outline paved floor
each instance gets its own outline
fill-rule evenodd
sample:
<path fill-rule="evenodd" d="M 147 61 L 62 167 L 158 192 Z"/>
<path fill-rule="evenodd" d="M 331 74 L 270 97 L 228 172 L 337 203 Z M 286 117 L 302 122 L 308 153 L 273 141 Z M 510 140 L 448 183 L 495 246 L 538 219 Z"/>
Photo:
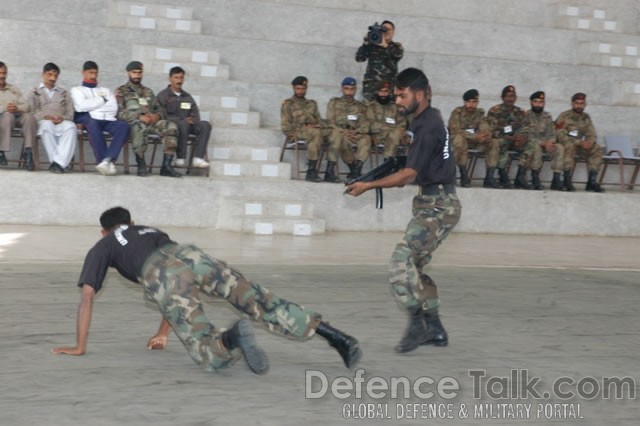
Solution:
<path fill-rule="evenodd" d="M 638 358 L 639 288 L 638 239 L 580 238 L 453 234 L 436 254 L 430 274 L 440 284 L 443 320 L 452 341 L 447 348 L 423 347 L 405 356 L 396 355 L 392 349 L 404 330 L 406 319 L 391 298 L 386 282 L 386 261 L 399 234 L 341 233 L 310 238 L 281 236 L 265 237 L 192 229 L 169 229 L 175 240 L 198 243 L 214 255 L 241 266 L 242 272 L 280 295 L 318 310 L 334 325 L 358 337 L 364 350 L 362 395 L 356 395 L 358 373 L 342 367 L 337 355 L 321 338 L 299 343 L 258 331 L 258 339 L 270 356 L 271 370 L 266 377 L 253 376 L 241 362 L 223 373 L 206 373 L 195 366 L 174 337 L 165 351 L 148 351 L 144 345 L 159 325 L 160 315 L 143 301 L 141 289 L 112 273 L 96 302 L 87 355 L 78 358 L 50 355 L 51 347 L 73 343 L 78 292 L 74 286 L 84 254 L 98 236 L 98 228 L 0 226 L 0 325 L 0 381 L 0 425 L 225 425 L 446 424 L 637 424 L 636 382 L 640 377 Z M 211 319 L 222 327 L 238 318 L 225 301 L 207 301 Z M 567 400 L 553 390 L 557 380 L 567 380 L 557 391 L 580 393 Z M 409 394 L 391 395 L 406 376 Z M 614 393 L 620 387 L 622 399 L 605 398 L 605 388 Z M 621 387 L 609 383 L 614 376 L 620 379 Z"/>

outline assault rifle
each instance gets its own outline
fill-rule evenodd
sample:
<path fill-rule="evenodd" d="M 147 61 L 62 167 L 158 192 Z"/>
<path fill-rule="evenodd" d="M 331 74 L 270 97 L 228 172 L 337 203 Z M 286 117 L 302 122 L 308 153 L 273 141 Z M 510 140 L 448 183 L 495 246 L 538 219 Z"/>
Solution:
<path fill-rule="evenodd" d="M 377 180 L 392 174 L 402 169 L 406 166 L 406 156 L 395 156 L 387 159 L 383 163 L 358 177 L 353 179 L 348 179 L 345 184 L 350 185 L 357 182 L 369 182 Z M 376 196 L 376 209 L 383 209 L 383 197 L 382 188 L 375 188 Z"/>

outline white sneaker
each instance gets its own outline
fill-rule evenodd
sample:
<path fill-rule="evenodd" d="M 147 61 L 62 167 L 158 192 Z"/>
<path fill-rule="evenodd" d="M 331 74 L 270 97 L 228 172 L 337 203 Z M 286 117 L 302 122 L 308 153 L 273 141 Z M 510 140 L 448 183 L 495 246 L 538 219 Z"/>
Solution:
<path fill-rule="evenodd" d="M 179 158 L 177 158 L 174 165 L 178 167 L 184 167 L 185 165 L 185 159 Z"/>
<path fill-rule="evenodd" d="M 117 174 L 117 170 L 115 164 L 113 162 L 109 162 L 109 171 L 108 175 L 115 175 Z"/>
<path fill-rule="evenodd" d="M 96 164 L 96 169 L 100 174 L 105 175 L 105 176 L 109 174 L 110 170 L 109 163 L 110 165 L 110 162 L 106 160 L 104 160 L 97 165 Z"/>
<path fill-rule="evenodd" d="M 199 168 L 205 168 L 209 167 L 210 164 L 205 160 L 201 158 L 195 157 L 194 156 L 192 163 L 193 166 Z"/>

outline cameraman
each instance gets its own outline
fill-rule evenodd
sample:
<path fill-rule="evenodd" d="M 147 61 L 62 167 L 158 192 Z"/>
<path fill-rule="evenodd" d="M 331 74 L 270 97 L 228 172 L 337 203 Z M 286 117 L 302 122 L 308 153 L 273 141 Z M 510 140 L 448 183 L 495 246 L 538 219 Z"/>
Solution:
<path fill-rule="evenodd" d="M 369 39 L 369 35 L 371 31 L 365 35 L 363 44 L 358 50 L 355 58 L 357 62 L 363 62 L 369 59 L 363 81 L 363 95 L 366 100 L 370 100 L 374 99 L 377 89 L 377 84 L 381 81 L 393 81 L 397 73 L 398 67 L 398 63 L 403 56 L 404 51 L 401 44 L 393 41 L 395 26 L 391 21 L 386 20 L 381 23 L 382 36 L 379 44 L 372 43 Z"/>

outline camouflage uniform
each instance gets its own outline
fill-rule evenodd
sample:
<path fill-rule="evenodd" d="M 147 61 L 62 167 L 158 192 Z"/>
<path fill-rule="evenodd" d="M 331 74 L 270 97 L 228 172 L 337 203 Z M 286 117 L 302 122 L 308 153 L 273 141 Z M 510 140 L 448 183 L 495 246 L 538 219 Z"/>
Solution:
<path fill-rule="evenodd" d="M 358 50 L 355 58 L 357 62 L 363 62 L 368 60 L 367 66 L 363 81 L 363 95 L 365 99 L 372 100 L 375 96 L 377 89 L 377 84 L 381 81 L 393 81 L 398 71 L 398 63 L 403 56 L 404 51 L 402 45 L 399 43 L 391 41 L 386 48 L 378 45 L 365 42 Z"/>
<path fill-rule="evenodd" d="M 449 131 L 453 141 L 454 155 L 457 166 L 465 167 L 468 161 L 468 150 L 471 145 L 485 154 L 485 161 L 487 168 L 493 168 L 497 167 L 500 148 L 497 140 L 492 138 L 488 143 L 479 143 L 475 141 L 476 133 L 481 132 L 487 132 L 491 133 L 491 129 L 487 120 L 484 116 L 484 110 L 478 107 L 474 112 L 469 113 L 462 107 L 458 107 L 452 111 L 448 124 Z"/>
<path fill-rule="evenodd" d="M 550 141 L 556 142 L 556 135 L 555 126 L 551 115 L 547 112 L 536 113 L 529 109 L 525 114 L 525 118 L 520 132 L 527 137 L 528 142 L 533 144 L 537 147 L 534 151 L 530 164 L 531 170 L 540 170 L 543 162 L 542 157 L 543 143 Z M 555 144 L 555 149 L 548 153 L 550 157 L 552 170 L 557 173 L 561 173 L 563 169 L 564 147 L 559 144 Z"/>
<path fill-rule="evenodd" d="M 328 160 L 332 162 L 337 161 L 338 152 L 346 164 L 353 164 L 356 159 L 361 162 L 365 162 L 369 156 L 371 144 L 369 136 L 369 124 L 366 118 L 366 107 L 362 102 L 352 99 L 343 97 L 339 98 L 332 98 L 327 105 L 327 122 L 330 130 L 329 139 Z M 356 152 L 355 159 L 353 154 L 352 143 L 345 135 L 345 130 L 355 130 L 357 133 L 355 143 L 357 147 Z"/>
<path fill-rule="evenodd" d="M 558 142 L 564 146 L 564 160 L 563 169 L 566 171 L 572 170 L 575 164 L 575 156 L 579 155 L 586 158 L 588 163 L 588 170 L 591 172 L 598 172 L 602 164 L 603 147 L 596 143 L 597 139 L 595 128 L 588 114 L 584 112 L 577 113 L 571 109 L 562 113 L 558 116 L 555 123 Z M 594 142 L 590 150 L 586 150 L 580 145 L 584 141 L 590 141 Z"/>
<path fill-rule="evenodd" d="M 118 101 L 118 113 L 117 118 L 127 121 L 130 125 L 131 131 L 132 148 L 135 154 L 142 156 L 146 151 L 148 143 L 147 136 L 149 133 L 157 135 L 163 138 L 164 153 L 173 156 L 177 148 L 177 136 L 178 132 L 176 124 L 166 119 L 166 112 L 158 103 L 154 93 L 151 89 L 139 84 L 137 85 L 130 82 L 119 87 L 116 91 L 116 97 Z M 159 115 L 161 119 L 152 125 L 148 125 L 141 122 L 138 118 L 143 114 L 150 114 L 150 113 Z"/>
<path fill-rule="evenodd" d="M 225 263 L 209 256 L 196 246 L 171 244 L 162 247 L 149 256 L 142 269 L 142 276 L 139 280 L 144 286 L 146 299 L 157 304 L 165 318 L 181 341 L 196 364 L 210 371 L 228 367 L 241 357 L 237 349 L 230 352 L 223 345 L 220 338 L 223 329 L 216 328 L 205 315 L 199 295 L 200 291 L 210 296 L 217 296 L 225 299 L 241 312 L 246 314 L 252 319 L 264 322 L 270 331 L 297 339 L 307 339 L 313 336 L 321 321 L 320 315 L 295 303 L 280 298 L 261 286 L 247 280 L 242 274 Z"/>
<path fill-rule="evenodd" d="M 400 144 L 407 128 L 407 117 L 399 113 L 396 103 L 382 104 L 375 99 L 367 104 L 366 118 L 370 125 L 370 132 L 372 136 L 374 145 L 384 144 L 384 151 L 383 155 L 385 158 L 395 156 L 397 148 Z"/>
<path fill-rule="evenodd" d="M 289 137 L 292 141 L 301 140 L 307 141 L 307 160 L 318 160 L 323 141 L 322 128 L 324 123 L 319 113 L 316 101 L 296 97 L 295 95 L 283 101 L 281 109 L 281 126 L 283 133 Z M 311 127 L 306 125 L 319 125 L 322 127 Z"/>
<path fill-rule="evenodd" d="M 498 164 L 498 169 L 504 169 L 507 164 L 510 150 L 518 151 L 520 153 L 519 160 L 519 165 L 529 169 L 534 153 L 536 149 L 534 143 L 525 143 L 521 146 L 517 146 L 512 138 L 520 132 L 524 119 L 524 110 L 514 105 L 511 109 L 504 104 L 499 104 L 491 108 L 487 114 L 487 118 L 490 124 L 493 133 L 493 137 L 499 145 L 500 150 Z"/>

